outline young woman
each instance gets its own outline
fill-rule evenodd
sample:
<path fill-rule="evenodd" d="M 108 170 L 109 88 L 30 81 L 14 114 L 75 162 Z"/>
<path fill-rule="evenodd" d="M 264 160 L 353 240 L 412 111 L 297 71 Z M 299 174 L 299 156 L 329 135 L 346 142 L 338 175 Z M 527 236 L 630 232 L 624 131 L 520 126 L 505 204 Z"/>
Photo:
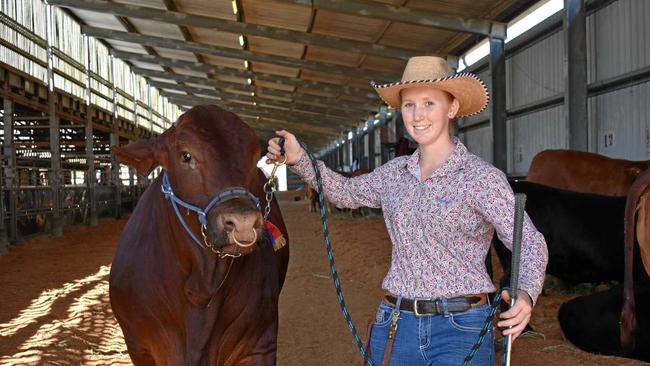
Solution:
<path fill-rule="evenodd" d="M 504 173 L 469 152 L 457 138 L 451 136 L 451 123 L 456 118 L 478 113 L 486 107 L 488 98 L 487 88 L 477 77 L 468 73 L 454 74 L 445 60 L 437 57 L 414 57 L 408 61 L 401 82 L 372 86 L 389 106 L 400 109 L 406 130 L 419 145 L 414 155 L 398 157 L 369 173 L 355 178 L 346 178 L 328 169 L 319 161 L 326 198 L 339 207 L 381 207 L 392 244 L 392 258 L 390 268 L 382 284 L 387 293 L 380 303 L 371 332 L 370 342 L 371 356 L 376 365 L 460 365 L 475 342 L 489 310 L 487 294 L 495 290 L 484 264 L 494 230 L 507 246 L 512 244 L 514 213 L 514 196 Z M 525 214 L 522 241 L 520 286 L 515 305 L 502 315 L 497 325 L 503 329 L 503 335 L 518 336 L 530 320 L 533 305 L 541 292 L 548 255 L 544 239 Z M 286 161 L 303 180 L 314 187 L 315 180 L 311 163 L 293 135 L 286 131 L 278 131 L 277 135 L 285 138 Z M 471 363 L 477 365 L 494 365 L 494 330 L 490 328 L 488 335 Z M 281 152 L 276 139 L 270 139 L 268 149 L 268 159 L 278 159 Z M 502 295 L 508 303 L 511 297 L 504 291 Z"/>

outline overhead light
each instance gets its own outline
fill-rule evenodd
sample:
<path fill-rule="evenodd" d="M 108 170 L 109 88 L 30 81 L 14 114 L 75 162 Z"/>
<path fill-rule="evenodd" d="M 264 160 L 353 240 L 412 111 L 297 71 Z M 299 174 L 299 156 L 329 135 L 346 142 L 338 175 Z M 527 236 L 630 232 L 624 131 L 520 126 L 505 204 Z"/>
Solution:
<path fill-rule="evenodd" d="M 255 97 L 253 96 L 255 96 L 255 92 L 251 92 L 251 96 Z"/>
<path fill-rule="evenodd" d="M 237 0 L 233 0 L 231 1 L 233 13 L 236 15 L 238 14 L 238 9 L 236 1 Z"/>
<path fill-rule="evenodd" d="M 249 85 L 252 85 L 252 80 L 253 79 L 249 78 L 248 77 L 247 82 Z"/>
<path fill-rule="evenodd" d="M 243 47 L 245 43 L 245 40 L 243 35 L 239 35 L 239 42 L 240 46 L 242 46 Z"/>
<path fill-rule="evenodd" d="M 353 139 L 354 135 L 354 134 L 351 130 L 348 134 L 348 140 L 349 140 Z"/>
<path fill-rule="evenodd" d="M 255 102 L 253 102 L 253 105 L 256 106 L 258 104 Z"/>
<path fill-rule="evenodd" d="M 250 68 L 249 67 L 249 64 L 247 60 L 245 60 L 244 63 L 246 69 Z"/>

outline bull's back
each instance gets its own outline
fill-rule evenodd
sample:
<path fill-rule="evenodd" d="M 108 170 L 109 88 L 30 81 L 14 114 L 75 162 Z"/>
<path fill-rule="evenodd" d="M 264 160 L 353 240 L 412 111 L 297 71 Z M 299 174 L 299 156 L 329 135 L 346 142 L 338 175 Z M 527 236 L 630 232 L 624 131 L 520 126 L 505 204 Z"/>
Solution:
<path fill-rule="evenodd" d="M 598 154 L 572 150 L 545 150 L 536 155 L 532 162 L 526 179 L 530 182 L 541 184 L 564 190 L 613 196 L 625 196 L 629 188 L 639 173 L 648 167 L 648 163 L 609 158 Z"/>

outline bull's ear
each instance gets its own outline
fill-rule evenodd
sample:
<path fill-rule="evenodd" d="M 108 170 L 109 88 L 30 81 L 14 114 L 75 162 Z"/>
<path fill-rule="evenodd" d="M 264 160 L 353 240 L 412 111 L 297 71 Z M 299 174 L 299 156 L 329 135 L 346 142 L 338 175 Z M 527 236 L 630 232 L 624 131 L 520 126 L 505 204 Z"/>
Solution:
<path fill-rule="evenodd" d="M 160 142 L 158 141 L 159 137 L 146 140 L 139 140 L 123 146 L 113 146 L 111 151 L 116 155 L 120 162 L 136 169 L 139 174 L 143 176 L 148 176 L 152 170 L 163 163 L 160 158 L 161 152 Z"/>

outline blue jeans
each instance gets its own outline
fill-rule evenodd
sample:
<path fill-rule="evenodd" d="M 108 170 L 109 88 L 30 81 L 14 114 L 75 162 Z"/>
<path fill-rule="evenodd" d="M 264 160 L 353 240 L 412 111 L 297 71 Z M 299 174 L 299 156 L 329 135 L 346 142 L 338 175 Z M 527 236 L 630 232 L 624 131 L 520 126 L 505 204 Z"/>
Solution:
<path fill-rule="evenodd" d="M 416 316 L 413 312 L 399 310 L 399 320 L 394 340 L 390 362 L 390 366 L 461 366 L 464 360 L 477 340 L 484 322 L 490 311 L 490 305 L 486 304 L 474 307 L 467 311 L 453 314 Z M 396 311 L 394 306 L 382 302 L 379 306 L 372 329 L 370 341 L 371 357 L 376 366 L 381 366 L 391 321 L 391 315 Z M 494 330 L 491 323 L 489 329 L 480 348 L 469 365 L 494 365 Z"/>

